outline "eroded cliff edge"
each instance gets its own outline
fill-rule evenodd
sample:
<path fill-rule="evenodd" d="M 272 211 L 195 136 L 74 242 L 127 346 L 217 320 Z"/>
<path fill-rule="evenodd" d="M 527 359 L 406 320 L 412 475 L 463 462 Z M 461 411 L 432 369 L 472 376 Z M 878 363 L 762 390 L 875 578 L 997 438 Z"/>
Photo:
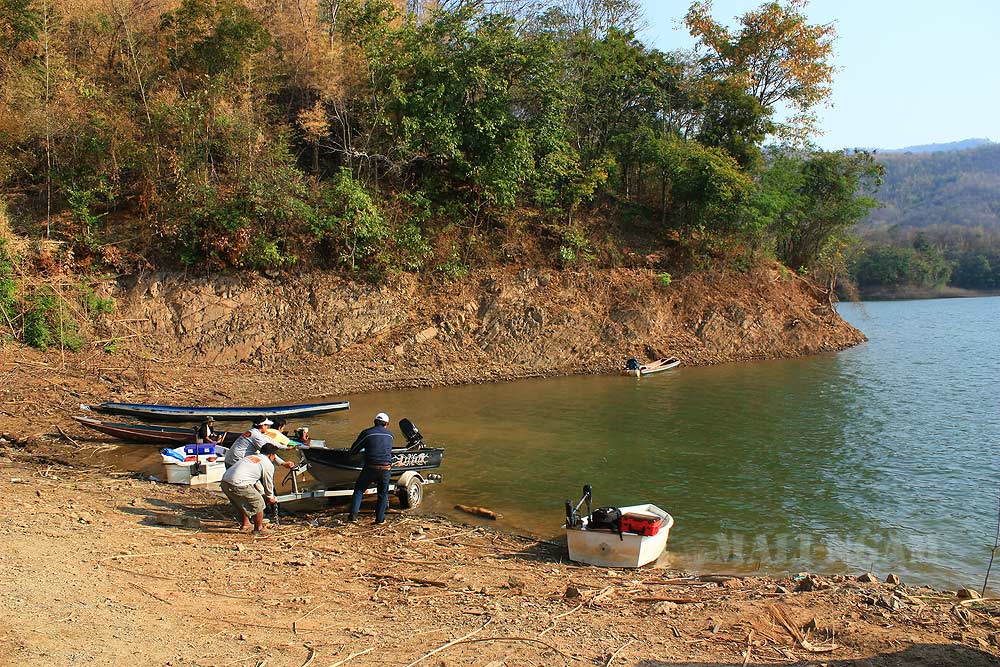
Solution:
<path fill-rule="evenodd" d="M 28 440 L 54 432 L 53 423 L 73 427 L 69 416 L 79 412 L 79 404 L 110 400 L 165 403 L 262 404 L 400 387 L 498 381 L 535 376 L 616 372 L 630 355 L 641 359 L 673 354 L 689 365 L 796 356 L 839 350 L 865 341 L 864 335 L 841 319 L 824 294 L 811 283 L 773 264 L 747 273 L 695 273 L 663 286 L 655 271 L 635 269 L 598 270 L 591 272 L 497 269 L 468 275 L 461 283 L 428 282 L 409 275 L 385 285 L 360 284 L 321 272 L 274 279 L 248 274 L 202 278 L 172 274 L 149 274 L 106 286 L 116 299 L 116 308 L 82 350 L 74 354 L 52 349 L 45 353 L 11 342 L 0 349 L 6 381 L 0 389 L 5 432 Z"/>
<path fill-rule="evenodd" d="M 372 365 L 403 380 L 410 374 L 440 376 L 438 381 L 449 382 L 540 374 L 596 373 L 617 370 L 627 356 L 648 357 L 672 353 L 689 365 L 792 356 L 842 349 L 863 341 L 865 336 L 842 320 L 814 286 L 772 264 L 747 274 L 697 273 L 662 287 L 653 272 L 642 270 L 602 270 L 591 272 L 563 272 L 547 270 L 485 271 L 453 284 L 427 284 L 410 275 L 381 286 L 350 282 L 323 272 L 276 280 L 255 276 L 192 279 L 176 275 L 151 274 L 123 287 L 118 295 L 120 317 L 155 355 L 215 366 L 293 364 L 305 361 L 313 365 L 339 367 L 346 363 Z"/>

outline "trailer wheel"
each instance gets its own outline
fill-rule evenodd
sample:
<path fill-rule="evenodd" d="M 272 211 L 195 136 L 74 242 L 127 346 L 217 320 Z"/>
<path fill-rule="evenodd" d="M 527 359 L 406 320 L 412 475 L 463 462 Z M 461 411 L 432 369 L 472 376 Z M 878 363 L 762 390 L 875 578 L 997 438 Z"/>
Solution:
<path fill-rule="evenodd" d="M 397 492 L 400 502 L 401 509 L 409 509 L 417 506 L 423 501 L 423 485 L 421 479 L 417 476 L 412 476 L 405 484 L 398 487 Z"/>

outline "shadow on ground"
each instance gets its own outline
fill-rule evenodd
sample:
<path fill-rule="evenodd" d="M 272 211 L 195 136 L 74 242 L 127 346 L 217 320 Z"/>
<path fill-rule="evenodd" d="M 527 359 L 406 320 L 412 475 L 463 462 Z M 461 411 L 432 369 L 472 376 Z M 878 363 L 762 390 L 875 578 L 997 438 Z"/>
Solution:
<path fill-rule="evenodd" d="M 780 663 L 794 667 L 969 667 L 1000 667 L 1000 658 L 985 652 L 960 644 L 918 644 L 899 652 L 883 654 L 869 658 L 849 660 L 832 660 L 828 657 L 791 663 Z M 635 663 L 635 667 L 742 667 L 745 663 L 749 667 L 762 667 L 766 664 L 775 663 L 737 662 L 670 662 L 651 660 Z"/>

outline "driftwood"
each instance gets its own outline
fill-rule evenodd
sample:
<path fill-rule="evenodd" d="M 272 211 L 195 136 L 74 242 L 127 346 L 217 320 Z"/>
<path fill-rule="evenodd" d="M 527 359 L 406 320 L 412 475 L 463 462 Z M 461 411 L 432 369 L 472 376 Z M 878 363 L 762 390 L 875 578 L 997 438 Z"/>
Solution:
<path fill-rule="evenodd" d="M 463 641 L 468 639 L 483 630 L 492 623 L 493 618 L 489 618 L 483 626 L 463 636 L 458 639 L 447 642 L 441 646 L 425 654 L 419 658 L 409 663 L 406 667 L 413 667 L 419 663 L 437 653 Z"/>
<path fill-rule="evenodd" d="M 321 603 L 311 609 L 305 614 L 292 622 L 292 630 L 293 634 L 297 634 L 298 632 L 297 624 L 306 618 L 319 608 L 323 607 L 325 603 Z"/>
<path fill-rule="evenodd" d="M 404 575 L 382 574 L 371 573 L 364 576 L 367 576 L 378 579 L 389 579 L 405 583 L 414 583 L 423 585 L 447 588 L 448 584 L 440 581 Z"/>
<path fill-rule="evenodd" d="M 604 666 L 605 667 L 609 667 L 618 655 L 629 645 L 635 641 L 634 639 L 631 639 L 616 650 L 608 659 Z"/>
<path fill-rule="evenodd" d="M 199 529 L 203 528 L 201 520 L 195 517 L 183 516 L 174 514 L 157 512 L 152 514 L 149 518 L 155 523 L 161 525 Z"/>
<path fill-rule="evenodd" d="M 791 619 L 788 609 L 780 604 L 769 607 L 769 612 L 776 621 L 785 628 L 795 641 L 804 649 L 810 652 L 817 653 L 825 653 L 834 651 L 837 647 L 833 644 L 825 645 L 815 645 L 809 642 L 805 636 Z"/>
<path fill-rule="evenodd" d="M 167 604 L 173 604 L 170 600 L 156 593 L 145 588 L 134 582 L 126 582 L 130 585 L 144 593 L 152 597 L 157 600 Z"/>
<path fill-rule="evenodd" d="M 82 448 L 82 445 L 74 439 L 68 435 L 56 424 L 56 430 L 63 438 L 67 440 L 72 444 L 79 449 Z"/>
<path fill-rule="evenodd" d="M 453 508 L 467 513 L 495 520 L 502 518 L 501 514 L 485 508 L 472 506 L 468 506 L 460 504 L 456 504 Z"/>

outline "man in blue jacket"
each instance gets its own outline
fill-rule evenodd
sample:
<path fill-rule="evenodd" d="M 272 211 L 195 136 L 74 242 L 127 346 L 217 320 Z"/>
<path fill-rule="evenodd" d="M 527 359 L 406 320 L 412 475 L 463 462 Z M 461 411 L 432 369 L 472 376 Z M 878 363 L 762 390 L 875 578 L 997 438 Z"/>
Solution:
<path fill-rule="evenodd" d="M 386 427 L 390 420 L 386 413 L 380 412 L 375 417 L 373 426 L 361 431 L 350 450 L 351 455 L 364 452 L 364 465 L 355 484 L 348 521 L 355 521 L 360 510 L 363 493 L 372 483 L 376 481 L 378 494 L 375 524 L 384 524 L 388 501 L 388 490 L 392 457 L 393 435 Z"/>

